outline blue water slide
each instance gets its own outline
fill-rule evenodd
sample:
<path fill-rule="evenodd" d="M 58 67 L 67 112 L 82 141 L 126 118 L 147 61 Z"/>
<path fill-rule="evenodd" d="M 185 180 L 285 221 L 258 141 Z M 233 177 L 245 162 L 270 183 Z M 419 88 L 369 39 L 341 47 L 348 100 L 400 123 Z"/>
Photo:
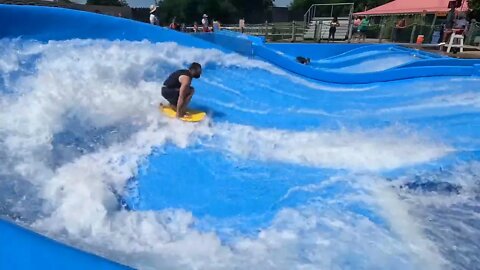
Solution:
<path fill-rule="evenodd" d="M 238 52 L 265 60 L 291 72 L 320 81 L 341 83 L 347 86 L 335 86 L 319 83 L 314 85 L 347 92 L 313 91 L 308 85 L 315 84 L 307 80 L 297 83 L 297 75 L 272 73 L 266 68 L 242 68 L 237 66 L 218 69 L 207 67 L 201 80 L 196 82 L 197 91 L 192 106 L 208 110 L 215 136 L 201 139 L 185 148 L 168 143 L 157 147 L 132 181 L 134 193 L 122 198 L 131 210 L 161 210 L 171 208 L 184 209 L 198 219 L 194 229 L 209 231 L 215 226 L 223 244 L 234 241 L 237 233 L 254 238 L 283 209 L 300 207 L 308 202 L 313 202 L 311 211 L 327 212 L 326 218 L 339 216 L 345 224 L 352 223 L 354 232 L 360 230 L 366 235 L 350 242 L 358 234 L 349 234 L 336 222 L 330 227 L 311 219 L 299 219 L 298 224 L 313 222 L 332 244 L 324 250 L 342 246 L 329 266 L 339 268 L 371 269 L 377 267 L 393 269 L 415 269 L 418 250 L 416 234 L 405 240 L 395 232 L 406 232 L 389 227 L 389 218 L 374 204 L 370 205 L 354 198 L 362 197 L 368 192 L 351 185 L 342 177 L 350 167 L 340 164 L 317 167 L 280 160 L 242 158 L 228 138 L 234 134 L 242 145 L 244 137 L 263 138 L 266 143 L 245 140 L 251 153 L 268 144 L 264 151 L 283 150 L 279 140 L 267 140 L 273 134 L 287 143 L 298 140 L 297 145 L 303 144 L 312 138 L 304 130 L 320 130 L 319 143 L 330 137 L 336 137 L 338 124 L 356 128 L 365 128 L 367 133 L 344 137 L 336 147 L 340 150 L 351 141 L 362 140 L 378 133 L 368 133 L 369 128 L 381 128 L 397 122 L 408 122 L 414 125 L 431 127 L 440 136 L 447 134 L 452 142 L 461 133 L 463 142 L 478 137 L 478 117 L 473 108 L 446 108 L 438 107 L 397 112 L 411 104 L 422 104 L 431 99 L 441 103 L 445 98 L 429 91 L 430 86 L 417 90 L 417 81 L 376 84 L 358 87 L 347 84 L 397 80 L 409 78 L 436 76 L 479 76 L 478 60 L 461 60 L 433 56 L 414 50 L 388 45 L 347 44 L 343 45 L 281 44 L 266 44 L 262 38 L 226 33 L 206 34 L 198 35 L 202 40 L 189 35 L 133 21 L 90 13 L 54 8 L 0 5 L 0 38 L 29 39 L 42 41 L 76 39 L 96 39 L 162 42 L 175 42 L 182 46 Z M 126 269 L 126 267 L 50 239 L 8 221 L 0 220 L 0 269 Z M 384 70 L 359 74 L 336 71 L 332 68 L 319 69 L 294 62 L 295 53 L 311 54 L 314 61 L 325 59 L 344 64 L 346 59 L 371 50 L 379 51 L 379 57 L 394 53 L 402 55 L 420 54 L 420 59 Z M 280 257 L 298 252 L 302 264 L 309 261 L 308 253 L 320 253 L 308 243 L 298 251 L 279 253 Z M 298 238 L 322 238 L 305 230 Z M 430 160 L 438 157 L 434 155 L 419 164 L 439 165 Z M 385 239 L 386 247 L 373 245 L 372 241 Z M 466 83 L 456 87 L 470 89 L 475 82 Z M 460 102 L 475 96 L 467 91 Z M 368 248 L 377 253 L 386 250 L 384 254 L 368 254 Z M 397 204 L 392 204 L 385 210 L 396 210 Z M 372 91 L 347 91 L 368 88 Z M 352 108 L 362 110 L 356 115 Z M 162 253 L 154 253 L 155 257 L 162 257 Z M 358 249 L 355 244 L 366 243 Z M 260 259 L 270 262 L 269 256 Z M 421 140 L 412 146 L 421 146 Z M 370 110 L 379 114 L 369 115 Z M 388 139 L 391 133 L 382 135 Z M 428 84 L 434 80 L 423 80 Z"/>
<path fill-rule="evenodd" d="M 221 31 L 213 34 L 206 34 L 196 35 L 198 37 L 237 52 L 261 58 L 286 70 L 309 78 L 325 82 L 344 84 L 357 84 L 392 81 L 421 77 L 444 76 L 478 76 L 480 60 L 463 60 L 446 57 L 441 57 L 434 54 L 388 44 L 373 45 L 355 44 L 338 45 L 326 44 L 266 44 L 263 38 L 253 37 L 228 31 Z M 399 56 L 406 57 L 401 61 L 385 66 L 385 69 L 369 71 L 362 63 L 370 61 L 367 65 L 376 65 L 398 59 Z M 295 57 L 299 55 L 313 59 L 312 65 L 303 65 L 296 62 Z"/>

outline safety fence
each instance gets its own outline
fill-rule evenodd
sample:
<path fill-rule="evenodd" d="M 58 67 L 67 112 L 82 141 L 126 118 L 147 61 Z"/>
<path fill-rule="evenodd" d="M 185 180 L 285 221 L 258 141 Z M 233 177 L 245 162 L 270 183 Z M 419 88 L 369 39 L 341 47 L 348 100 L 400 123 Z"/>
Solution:
<path fill-rule="evenodd" d="M 367 28 L 366 32 L 366 37 L 370 39 L 378 39 L 379 43 L 383 41 L 391 41 L 399 43 L 415 43 L 420 35 L 423 35 L 423 43 L 432 44 L 437 44 L 441 42 L 441 34 L 443 26 L 441 25 L 428 25 L 420 23 L 412 23 L 403 28 L 395 28 L 396 21 L 392 20 L 387 20 L 379 24 L 370 24 Z M 465 33 L 465 44 L 478 46 L 480 42 L 480 23 L 473 23 Z M 355 33 L 353 33 L 354 37 Z"/>
<path fill-rule="evenodd" d="M 423 35 L 423 43 L 430 44 L 436 44 L 440 43 L 442 25 L 430 25 L 419 23 L 408 24 L 405 28 L 395 28 L 396 21 L 392 18 L 377 24 L 370 24 L 365 31 L 366 37 L 370 40 L 377 39 L 379 43 L 387 41 L 392 41 L 398 43 L 416 43 L 418 35 Z M 261 36 L 270 41 L 299 41 L 304 39 L 306 31 L 306 27 L 303 21 L 294 21 L 285 23 L 272 23 L 266 22 L 262 24 L 248 24 L 243 29 L 236 25 L 222 25 L 221 29 L 239 32 L 254 36 Z M 465 44 L 469 45 L 480 46 L 480 23 L 474 21 L 465 33 Z M 315 31 L 315 40 L 319 42 L 326 37 L 328 33 L 321 29 L 324 24 L 319 24 L 319 30 Z M 352 42 L 358 41 L 358 33 L 352 30 Z M 347 35 L 348 31 L 344 33 L 337 32 L 337 37 Z M 192 27 L 187 27 L 187 31 L 192 31 Z"/>
<path fill-rule="evenodd" d="M 200 38 L 209 42 L 214 43 L 223 47 L 241 54 L 249 56 L 253 55 L 253 49 L 251 40 L 245 37 L 240 37 L 236 34 L 231 34 L 224 32 L 222 34 L 200 33 L 193 34 L 198 38 Z"/>
<path fill-rule="evenodd" d="M 299 38 L 303 38 L 305 30 L 305 25 L 303 21 L 291 21 L 293 22 L 272 23 L 266 22 L 262 24 L 250 24 L 246 25 L 243 29 L 236 25 L 222 25 L 222 29 L 238 32 L 242 32 L 249 35 L 259 36 L 263 36 L 267 39 L 272 41 L 285 40 L 295 41 Z"/>
<path fill-rule="evenodd" d="M 480 46 L 480 23 L 478 22 L 473 22 L 475 23 L 471 23 L 467 32 L 466 35 L 465 43 L 469 45 Z"/>

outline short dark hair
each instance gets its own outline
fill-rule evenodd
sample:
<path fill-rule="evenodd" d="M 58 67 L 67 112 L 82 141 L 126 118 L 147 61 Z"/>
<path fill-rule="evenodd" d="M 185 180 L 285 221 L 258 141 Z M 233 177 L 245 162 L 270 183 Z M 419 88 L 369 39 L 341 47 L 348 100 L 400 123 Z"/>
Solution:
<path fill-rule="evenodd" d="M 199 63 L 195 62 L 193 62 L 189 67 L 189 69 L 200 70 L 202 67 Z"/>

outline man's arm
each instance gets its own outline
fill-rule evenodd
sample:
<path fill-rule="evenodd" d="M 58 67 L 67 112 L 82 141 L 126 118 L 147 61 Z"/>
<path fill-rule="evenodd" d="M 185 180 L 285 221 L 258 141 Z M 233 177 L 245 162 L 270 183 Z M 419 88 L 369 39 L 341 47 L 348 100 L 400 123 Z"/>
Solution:
<path fill-rule="evenodd" d="M 179 97 L 176 109 L 177 109 L 177 113 L 176 116 L 180 118 L 184 116 L 185 110 L 187 108 L 184 108 L 185 102 L 185 98 L 187 93 L 187 89 L 190 87 L 191 83 L 191 78 L 188 76 L 183 75 L 181 76 L 180 76 L 179 80 L 181 84 L 179 91 Z"/>

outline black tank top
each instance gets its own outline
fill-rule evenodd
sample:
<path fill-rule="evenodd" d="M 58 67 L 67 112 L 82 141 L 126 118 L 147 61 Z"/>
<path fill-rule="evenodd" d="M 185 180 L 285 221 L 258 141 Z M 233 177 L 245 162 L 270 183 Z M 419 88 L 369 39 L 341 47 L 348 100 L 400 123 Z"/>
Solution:
<path fill-rule="evenodd" d="M 168 88 L 180 88 L 181 84 L 179 80 L 179 77 L 183 75 L 187 76 L 191 78 L 191 76 L 189 70 L 178 70 L 169 75 L 169 76 L 165 81 L 163 85 L 167 87 Z"/>

